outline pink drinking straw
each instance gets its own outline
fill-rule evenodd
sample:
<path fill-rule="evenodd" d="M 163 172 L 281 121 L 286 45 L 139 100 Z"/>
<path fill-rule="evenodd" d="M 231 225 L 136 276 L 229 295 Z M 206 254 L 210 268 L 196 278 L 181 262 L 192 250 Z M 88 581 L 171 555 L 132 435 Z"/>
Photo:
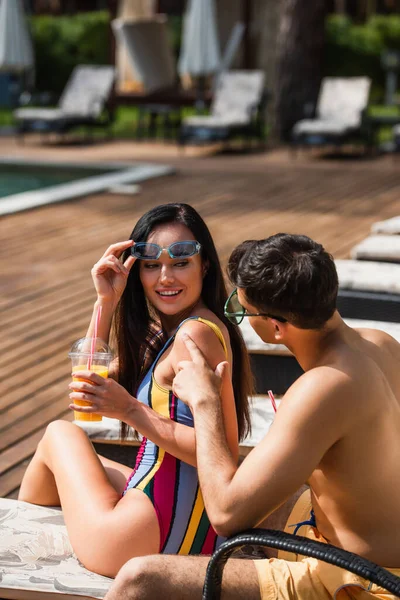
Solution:
<path fill-rule="evenodd" d="M 268 394 L 271 401 L 271 403 L 275 412 L 277 411 L 277 408 L 275 398 L 272 391 L 270 390 L 268 390 Z"/>
<path fill-rule="evenodd" d="M 93 357 L 95 350 L 95 346 L 98 333 L 98 329 L 100 321 L 101 315 L 101 311 L 102 307 L 100 305 L 97 309 L 97 310 L 94 328 L 94 333 L 92 338 L 91 339 L 91 344 L 90 355 L 88 359 L 87 368 L 89 371 L 92 367 Z"/>

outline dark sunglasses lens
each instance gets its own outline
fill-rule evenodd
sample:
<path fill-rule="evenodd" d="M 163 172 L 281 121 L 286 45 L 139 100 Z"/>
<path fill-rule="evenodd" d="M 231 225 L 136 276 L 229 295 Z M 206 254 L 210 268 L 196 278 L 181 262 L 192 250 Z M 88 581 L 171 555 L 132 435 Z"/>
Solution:
<path fill-rule="evenodd" d="M 245 313 L 245 309 L 241 305 L 238 300 L 237 293 L 234 293 L 228 300 L 225 309 L 225 313 L 228 318 L 234 323 L 239 324 L 243 321 L 243 318 Z"/>
<path fill-rule="evenodd" d="M 137 258 L 146 260 L 157 259 L 160 253 L 160 249 L 158 245 L 144 242 L 145 243 L 139 243 L 135 244 L 132 248 L 131 254 Z"/>
<path fill-rule="evenodd" d="M 233 323 L 239 325 L 243 320 L 243 315 L 239 315 L 237 314 L 234 316 L 228 316 L 228 319 Z"/>
<path fill-rule="evenodd" d="M 184 241 L 182 242 L 177 242 L 172 244 L 169 248 L 170 255 L 174 258 L 188 257 L 192 256 L 198 252 L 198 246 L 195 241 L 191 242 L 192 241 Z"/>

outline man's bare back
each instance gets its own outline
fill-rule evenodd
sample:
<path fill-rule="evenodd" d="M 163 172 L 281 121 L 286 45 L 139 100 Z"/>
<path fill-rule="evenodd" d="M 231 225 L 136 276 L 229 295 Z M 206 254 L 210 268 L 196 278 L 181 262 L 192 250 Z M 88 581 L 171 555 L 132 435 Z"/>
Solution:
<path fill-rule="evenodd" d="M 353 330 L 344 326 L 341 337 L 328 352 L 327 361 L 328 367 L 338 371 L 338 377 L 348 376 L 348 384 L 343 386 L 343 393 L 337 399 L 337 408 L 343 427 L 343 433 L 327 452 L 308 480 L 312 491 L 313 505 L 319 530 L 332 543 L 357 553 L 388 567 L 394 567 L 400 565 L 400 487 L 395 477 L 400 459 L 400 345 L 388 335 L 380 331 L 367 329 Z M 306 374 L 312 378 L 314 369 Z"/>

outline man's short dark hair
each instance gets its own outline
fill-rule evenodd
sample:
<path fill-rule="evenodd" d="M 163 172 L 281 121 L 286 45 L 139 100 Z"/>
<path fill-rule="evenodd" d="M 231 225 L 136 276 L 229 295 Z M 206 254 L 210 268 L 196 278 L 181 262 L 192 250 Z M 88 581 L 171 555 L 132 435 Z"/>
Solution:
<path fill-rule="evenodd" d="M 243 242 L 231 254 L 228 266 L 228 274 L 233 284 L 244 291 L 247 300 L 261 312 L 267 312 L 283 317 L 295 326 L 305 329 L 320 329 L 333 314 L 336 308 L 336 301 L 338 289 L 338 277 L 332 256 L 326 252 L 322 245 L 303 235 L 279 233 L 263 240 L 251 240 Z"/>

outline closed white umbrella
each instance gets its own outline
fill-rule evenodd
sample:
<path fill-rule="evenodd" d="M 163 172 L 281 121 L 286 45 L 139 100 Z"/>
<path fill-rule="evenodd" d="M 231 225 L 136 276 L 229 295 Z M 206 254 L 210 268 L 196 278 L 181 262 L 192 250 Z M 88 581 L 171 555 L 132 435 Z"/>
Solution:
<path fill-rule="evenodd" d="M 218 37 L 215 5 L 214 0 L 188 0 L 187 8 L 185 13 L 183 31 L 182 47 L 178 65 L 178 70 L 181 75 L 189 74 L 195 77 L 201 77 L 209 75 L 216 72 L 219 68 L 221 61 L 221 57 Z"/>
<path fill-rule="evenodd" d="M 34 64 L 34 57 L 32 43 L 25 16 L 21 0 L 0 0 L 0 71 L 12 73 L 22 73 L 25 71 L 33 70 Z"/>

